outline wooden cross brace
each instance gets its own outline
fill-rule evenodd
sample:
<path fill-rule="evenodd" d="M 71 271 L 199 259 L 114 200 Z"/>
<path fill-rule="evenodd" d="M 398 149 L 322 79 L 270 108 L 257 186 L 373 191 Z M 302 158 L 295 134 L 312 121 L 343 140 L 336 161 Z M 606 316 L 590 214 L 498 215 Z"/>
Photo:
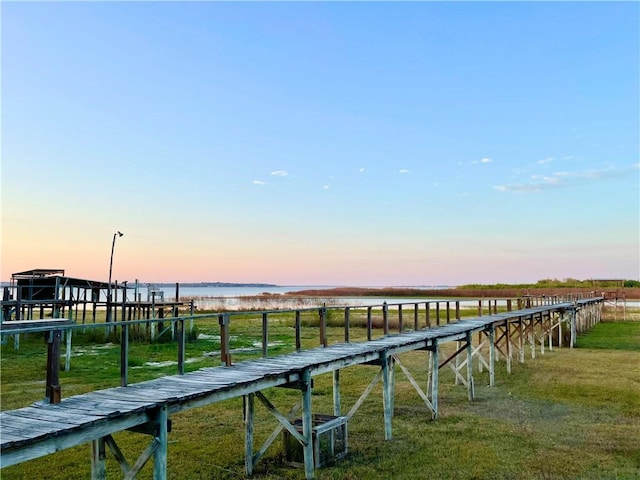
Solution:
<path fill-rule="evenodd" d="M 155 420 L 131 429 L 140 433 L 151 434 L 152 440 L 148 447 L 143 451 L 132 466 L 128 462 L 111 434 L 99 438 L 92 441 L 91 476 L 92 480 L 106 480 L 106 458 L 105 445 L 108 446 L 123 471 L 125 480 L 134 480 L 152 456 L 154 457 L 153 480 L 167 480 L 167 450 L 168 440 L 167 433 L 171 430 L 166 406 L 162 406 L 157 409 Z"/>

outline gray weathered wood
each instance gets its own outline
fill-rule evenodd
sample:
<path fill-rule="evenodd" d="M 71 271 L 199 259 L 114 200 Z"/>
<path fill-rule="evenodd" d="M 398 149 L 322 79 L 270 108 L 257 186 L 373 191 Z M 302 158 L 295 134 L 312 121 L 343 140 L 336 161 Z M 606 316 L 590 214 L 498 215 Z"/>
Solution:
<path fill-rule="evenodd" d="M 466 349 L 467 353 L 467 378 L 468 400 L 470 401 L 474 400 L 475 396 L 473 374 L 473 363 L 472 332 L 468 332 L 467 335 Z"/>
<path fill-rule="evenodd" d="M 303 447 L 304 458 L 305 478 L 308 480 L 314 480 L 314 456 L 312 436 L 312 427 L 313 429 L 312 418 L 311 389 L 311 374 L 309 370 L 304 370 L 301 380 L 303 385 L 302 394 L 302 405 L 303 409 L 302 416 L 302 425 L 304 442 Z"/>
<path fill-rule="evenodd" d="M 584 314 L 578 319 L 576 315 L 577 304 L 567 303 L 552 306 L 537 306 L 524 310 L 462 320 L 426 330 L 399 333 L 363 343 L 342 343 L 268 359 L 260 359 L 217 367 L 209 367 L 182 375 L 161 378 L 123 387 L 112 388 L 71 397 L 56 404 L 38 403 L 30 407 L 0 413 L 0 468 L 87 442 L 92 442 L 92 475 L 103 478 L 100 451 L 111 434 L 136 427 L 170 414 L 244 395 L 256 394 L 265 389 L 276 386 L 302 388 L 304 416 L 309 428 L 298 437 L 311 452 L 305 451 L 305 475 L 313 474 L 313 446 L 309 447 L 309 432 L 313 431 L 310 399 L 310 380 L 312 376 L 334 371 L 334 414 L 339 417 L 340 409 L 339 386 L 340 368 L 377 362 L 382 368 L 346 416 L 345 421 L 353 415 L 378 381 L 384 379 L 383 400 L 385 406 L 385 436 L 391 438 L 391 421 L 393 417 L 394 385 L 393 364 L 402 365 L 394 356 L 408 351 L 430 349 L 430 374 L 426 396 L 435 419 L 438 413 L 438 356 L 440 343 L 462 340 L 466 341 L 467 360 L 458 366 L 468 365 L 465 383 L 470 390 L 469 397 L 473 398 L 472 358 L 476 356 L 479 364 L 490 369 L 490 381 L 494 385 L 496 352 L 501 350 L 500 342 L 506 339 L 505 358 L 511 358 L 511 325 L 520 330 L 519 340 L 523 343 L 528 334 L 534 355 L 537 341 L 536 331 L 541 332 L 542 346 L 552 339 L 555 317 L 559 315 L 558 324 L 570 315 L 575 329 L 587 327 L 599 319 L 597 310 L 581 303 Z M 165 425 L 135 464 L 142 465 L 153 455 L 156 475 L 160 478 L 166 477 L 166 421 L 158 423 Z M 486 330 L 489 340 L 489 365 L 481 356 L 482 341 L 473 349 L 470 340 L 472 333 Z M 371 309 L 368 307 L 368 336 L 371 337 Z M 504 333 L 496 340 L 495 328 L 505 328 Z M 138 470 L 133 466 L 126 475 Z M 279 430 L 270 437 L 272 442 Z M 252 461 L 255 466 L 255 453 Z"/>
<path fill-rule="evenodd" d="M 103 437 L 92 440 L 91 472 L 91 480 L 102 480 L 106 479 L 106 465 L 105 461 L 106 457 L 104 436 Z"/>

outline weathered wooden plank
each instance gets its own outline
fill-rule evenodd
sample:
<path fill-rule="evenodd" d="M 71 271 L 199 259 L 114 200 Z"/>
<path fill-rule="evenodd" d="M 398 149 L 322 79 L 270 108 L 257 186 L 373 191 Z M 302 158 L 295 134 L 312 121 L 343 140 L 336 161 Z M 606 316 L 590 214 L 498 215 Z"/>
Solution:
<path fill-rule="evenodd" d="M 131 413 L 123 417 L 112 419 L 108 422 L 101 422 L 81 430 L 63 431 L 54 436 L 38 439 L 37 444 L 29 444 L 25 442 L 19 445 L 14 445 L 0 450 L 0 468 L 12 465 L 33 459 L 94 440 L 116 432 L 122 431 L 142 423 L 146 423 L 149 419 L 147 412 Z"/>
<path fill-rule="evenodd" d="M 10 411 L 12 416 L 18 416 L 36 420 L 40 420 L 48 422 L 52 422 L 56 424 L 73 426 L 90 424 L 94 422 L 102 420 L 104 417 L 88 415 L 73 411 L 61 412 L 52 410 L 46 411 L 42 409 L 31 407 L 27 407 L 22 409 Z M 3 422 L 1 427 L 5 427 L 4 422 Z"/>

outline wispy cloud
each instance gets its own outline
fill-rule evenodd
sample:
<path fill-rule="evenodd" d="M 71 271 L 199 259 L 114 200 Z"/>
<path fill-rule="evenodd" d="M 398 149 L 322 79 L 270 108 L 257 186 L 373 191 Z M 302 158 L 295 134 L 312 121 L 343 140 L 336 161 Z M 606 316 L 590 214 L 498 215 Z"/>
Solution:
<path fill-rule="evenodd" d="M 288 176 L 288 172 L 284 170 L 277 170 L 271 172 L 271 175 L 276 176 Z"/>
<path fill-rule="evenodd" d="M 266 182 L 258 180 L 254 180 L 252 183 L 255 185 L 259 185 L 261 186 L 266 185 Z"/>
<path fill-rule="evenodd" d="M 325 190 L 329 190 L 331 188 L 330 185 L 324 185 L 322 188 Z"/>
<path fill-rule="evenodd" d="M 360 168 L 359 171 L 359 173 L 363 173 L 365 172 L 365 168 Z"/>
<path fill-rule="evenodd" d="M 471 164 L 487 164 L 492 162 L 492 159 L 487 157 L 484 157 L 483 159 L 471 161 Z"/>
<path fill-rule="evenodd" d="M 581 182 L 594 181 L 625 176 L 631 171 L 640 168 L 640 164 L 637 163 L 627 167 L 608 167 L 608 168 L 574 172 L 564 171 L 559 171 L 549 175 L 532 175 L 529 182 L 523 183 L 517 183 L 494 186 L 496 190 L 504 192 L 524 193 L 539 192 L 553 188 L 558 188 L 570 186 Z"/>
<path fill-rule="evenodd" d="M 401 169 L 397 172 L 400 174 L 408 174 L 409 172 L 409 170 L 405 169 Z"/>
<path fill-rule="evenodd" d="M 538 160 L 537 163 L 540 164 L 545 164 L 553 162 L 555 159 L 556 161 L 556 157 L 551 156 L 544 159 Z"/>

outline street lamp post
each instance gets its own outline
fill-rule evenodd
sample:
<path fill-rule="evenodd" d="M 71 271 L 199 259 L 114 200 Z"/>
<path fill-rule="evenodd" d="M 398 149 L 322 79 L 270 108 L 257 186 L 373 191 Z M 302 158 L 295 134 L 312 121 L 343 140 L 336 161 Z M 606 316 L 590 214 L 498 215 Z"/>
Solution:
<path fill-rule="evenodd" d="M 110 260 L 109 273 L 107 295 L 107 309 L 106 322 L 111 322 L 111 313 L 112 295 L 111 291 L 112 271 L 114 251 L 115 245 L 116 237 L 122 237 L 124 234 L 118 231 L 112 235 L 113 237 L 111 251 Z"/>

